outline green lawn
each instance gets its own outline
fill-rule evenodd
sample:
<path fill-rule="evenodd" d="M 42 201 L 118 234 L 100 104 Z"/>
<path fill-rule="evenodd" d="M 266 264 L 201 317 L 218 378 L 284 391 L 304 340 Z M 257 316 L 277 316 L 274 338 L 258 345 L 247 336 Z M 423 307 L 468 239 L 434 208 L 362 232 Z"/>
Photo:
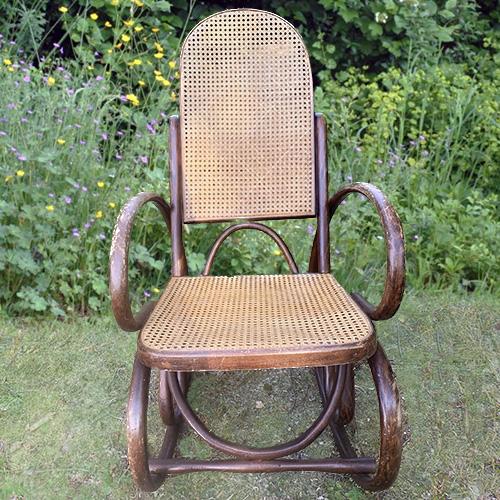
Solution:
<path fill-rule="evenodd" d="M 135 341 L 134 334 L 120 333 L 110 317 L 72 320 L 67 322 L 32 320 L 0 320 L 0 498 L 148 498 L 155 497 L 176 498 L 366 498 L 365 494 L 346 477 L 312 473 L 295 473 L 251 475 L 195 474 L 170 478 L 155 495 L 140 494 L 135 488 L 127 471 L 124 412 Z M 405 418 L 405 446 L 400 477 L 385 498 L 478 498 L 491 498 L 500 491 L 500 482 L 495 473 L 495 454 L 498 450 L 498 429 L 495 419 L 495 404 L 498 394 L 498 353 L 495 342 L 500 326 L 499 303 L 492 297 L 480 296 L 465 298 L 441 295 L 425 297 L 408 297 L 395 319 L 379 324 L 379 336 L 394 367 L 402 395 Z M 213 430 L 231 439 L 269 444 L 296 434 L 319 412 L 319 398 L 310 372 L 306 370 L 200 375 L 194 379 L 190 396 L 192 404 Z M 374 391 L 365 366 L 357 370 L 358 413 L 356 419 L 355 440 L 364 452 L 369 452 L 375 441 L 378 423 L 374 403 Z M 184 456 L 217 456 L 190 432 L 186 432 L 179 451 Z M 307 452 L 307 456 L 325 456 L 332 451 L 332 439 L 327 430 Z M 153 411 L 150 431 L 159 435 L 158 416 Z M 241 418 L 249 424 L 245 429 L 239 422 Z"/>

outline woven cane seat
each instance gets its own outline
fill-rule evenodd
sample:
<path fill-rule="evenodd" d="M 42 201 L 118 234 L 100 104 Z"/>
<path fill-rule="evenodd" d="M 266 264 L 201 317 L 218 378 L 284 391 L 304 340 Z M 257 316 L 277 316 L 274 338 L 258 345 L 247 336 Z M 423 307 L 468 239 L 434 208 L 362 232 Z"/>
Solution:
<path fill-rule="evenodd" d="M 137 351 L 146 365 L 180 371 L 249 369 L 331 365 L 353 362 L 369 357 L 374 351 L 376 343 L 374 330 L 370 321 L 330 274 L 300 274 L 296 275 L 261 275 L 226 277 L 219 276 L 197 277 L 175 277 L 171 279 L 139 337 Z"/>

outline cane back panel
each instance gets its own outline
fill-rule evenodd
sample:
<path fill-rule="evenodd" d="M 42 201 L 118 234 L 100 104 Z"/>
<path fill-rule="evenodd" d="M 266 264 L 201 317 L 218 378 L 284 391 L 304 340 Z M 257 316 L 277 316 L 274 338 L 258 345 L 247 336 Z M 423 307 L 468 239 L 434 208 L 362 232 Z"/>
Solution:
<path fill-rule="evenodd" d="M 258 219 L 315 216 L 315 191 L 312 80 L 308 55 L 301 37 L 287 21 L 273 14 L 251 9 L 236 9 L 213 15 L 200 22 L 186 38 L 181 55 L 181 87 L 180 100 L 184 221 L 194 222 L 243 218 Z"/>

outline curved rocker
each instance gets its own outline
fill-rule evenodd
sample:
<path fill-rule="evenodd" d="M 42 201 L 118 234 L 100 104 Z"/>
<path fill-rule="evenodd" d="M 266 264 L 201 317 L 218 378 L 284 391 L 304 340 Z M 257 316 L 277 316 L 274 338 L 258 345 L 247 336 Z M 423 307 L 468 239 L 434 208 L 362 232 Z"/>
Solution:
<path fill-rule="evenodd" d="M 379 343 L 376 353 L 368 361 L 377 392 L 379 406 L 380 424 L 380 447 L 378 456 L 376 472 L 373 474 L 353 475 L 353 480 L 364 489 L 371 491 L 378 491 L 386 489 L 392 484 L 397 477 L 401 461 L 402 447 L 402 423 L 399 393 L 391 366 L 382 348 Z M 345 458 L 353 459 L 357 456 L 346 432 L 341 418 L 330 420 L 330 427 L 340 455 Z M 327 392 L 331 389 L 331 385 L 339 386 L 345 383 L 339 378 L 335 380 L 321 369 L 317 369 L 316 374 L 319 388 L 323 401 Z"/>

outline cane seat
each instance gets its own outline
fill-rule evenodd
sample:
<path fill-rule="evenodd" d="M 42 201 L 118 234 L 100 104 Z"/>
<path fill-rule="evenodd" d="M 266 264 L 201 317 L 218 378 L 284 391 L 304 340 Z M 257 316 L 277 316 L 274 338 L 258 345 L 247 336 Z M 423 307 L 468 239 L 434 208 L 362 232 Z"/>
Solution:
<path fill-rule="evenodd" d="M 294 274 L 290 275 L 269 275 L 172 277 L 140 335 L 138 342 L 138 352 L 145 364 L 171 370 L 184 371 L 247 369 L 318 366 L 351 363 L 371 356 L 376 348 L 375 331 L 370 321 L 353 300 L 330 274 Z"/>

